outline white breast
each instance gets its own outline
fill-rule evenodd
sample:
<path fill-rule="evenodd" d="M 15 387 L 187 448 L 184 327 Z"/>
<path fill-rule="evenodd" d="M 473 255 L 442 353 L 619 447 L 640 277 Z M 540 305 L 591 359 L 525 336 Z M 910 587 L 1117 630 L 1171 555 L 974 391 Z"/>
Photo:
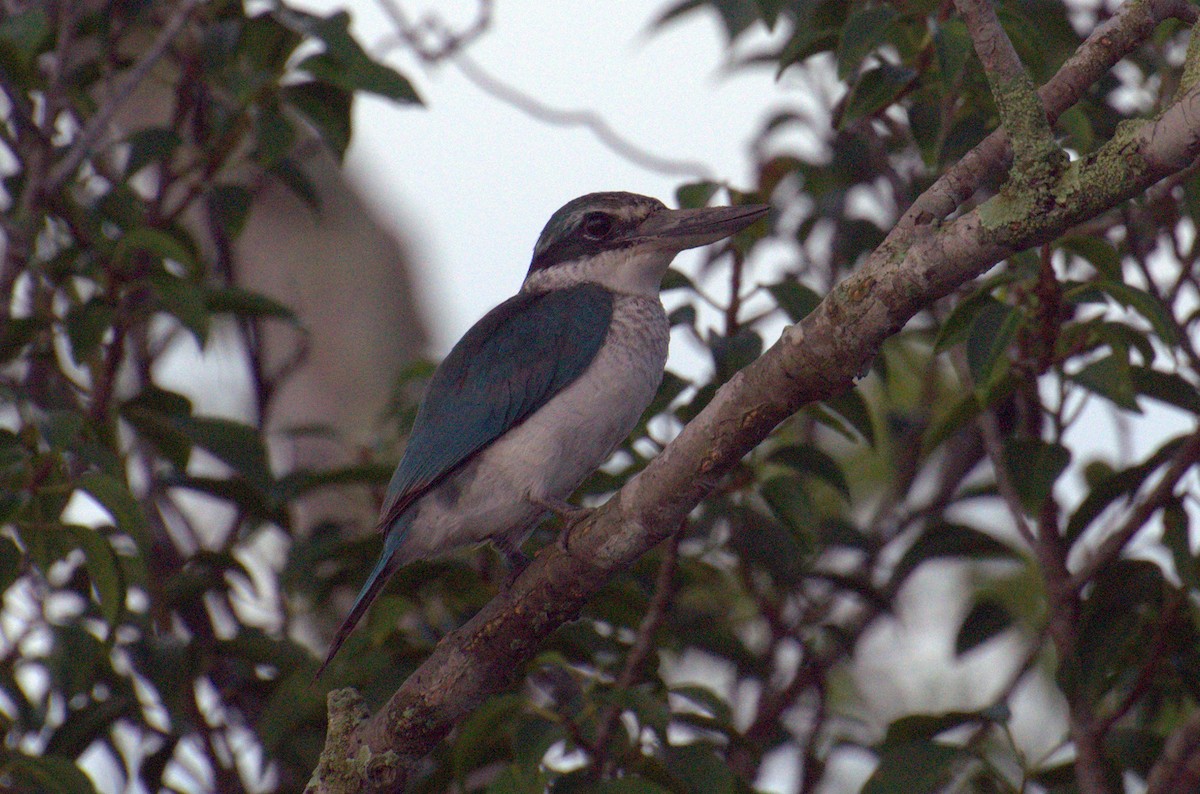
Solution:
<path fill-rule="evenodd" d="M 416 502 L 417 515 L 400 552 L 401 563 L 501 536 L 517 543 L 531 530 L 544 511 L 528 502 L 530 493 L 542 499 L 565 499 L 595 470 L 630 433 L 660 385 L 667 355 L 669 324 L 659 299 L 641 295 L 617 295 L 606 341 L 585 373 L 525 421 L 504 435 L 445 483 Z"/>

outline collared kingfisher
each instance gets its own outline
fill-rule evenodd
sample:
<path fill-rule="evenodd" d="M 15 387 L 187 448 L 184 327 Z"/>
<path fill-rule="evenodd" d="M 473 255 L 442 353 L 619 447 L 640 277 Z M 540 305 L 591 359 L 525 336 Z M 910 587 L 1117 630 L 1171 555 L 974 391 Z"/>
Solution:
<path fill-rule="evenodd" d="M 565 501 L 630 433 L 661 383 L 668 352 L 669 323 L 659 297 L 661 281 L 677 252 L 722 240 L 764 217 L 769 207 L 758 205 L 672 210 L 654 198 L 623 192 L 603 192 L 577 197 L 552 215 L 535 245 L 530 267 L 518 294 L 493 309 L 467 332 L 433 374 L 403 455 L 388 486 L 378 526 L 385 538 L 381 556 L 332 642 L 323 670 L 394 572 L 407 563 L 489 540 L 512 562 L 524 559 L 518 548 L 548 512 L 569 516 L 577 512 Z"/>

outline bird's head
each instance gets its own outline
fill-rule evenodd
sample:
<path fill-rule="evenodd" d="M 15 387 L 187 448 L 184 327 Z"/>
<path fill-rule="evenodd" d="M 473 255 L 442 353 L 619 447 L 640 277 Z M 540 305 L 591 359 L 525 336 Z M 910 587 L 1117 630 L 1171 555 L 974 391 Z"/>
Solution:
<path fill-rule="evenodd" d="M 768 208 L 761 205 L 672 210 L 655 198 L 624 192 L 604 192 L 589 194 L 571 201 L 554 213 L 544 228 L 535 246 L 524 289 L 551 289 L 581 282 L 594 282 L 620 293 L 656 296 L 665 272 L 678 252 L 712 243 L 738 232 L 764 215 Z"/>

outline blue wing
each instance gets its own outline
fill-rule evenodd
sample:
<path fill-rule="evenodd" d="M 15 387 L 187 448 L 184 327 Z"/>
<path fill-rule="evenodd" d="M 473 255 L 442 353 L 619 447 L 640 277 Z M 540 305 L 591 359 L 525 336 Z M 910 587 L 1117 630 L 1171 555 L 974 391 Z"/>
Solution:
<path fill-rule="evenodd" d="M 402 544 L 412 518 L 405 510 L 420 496 L 514 426 L 520 423 L 583 373 L 604 342 L 613 312 L 613 294 L 597 285 L 585 284 L 543 293 L 522 293 L 496 307 L 467 332 L 434 373 L 404 454 L 391 481 L 379 526 L 386 534 L 383 552 L 333 639 L 325 661 L 316 673 L 319 677 L 396 568 L 393 557 Z"/>
<path fill-rule="evenodd" d="M 521 293 L 496 307 L 467 332 L 438 368 L 432 378 L 404 454 L 390 482 L 379 525 L 386 532 L 416 499 L 543 405 L 585 371 L 604 342 L 613 312 L 613 293 L 592 283 L 540 293 Z"/>

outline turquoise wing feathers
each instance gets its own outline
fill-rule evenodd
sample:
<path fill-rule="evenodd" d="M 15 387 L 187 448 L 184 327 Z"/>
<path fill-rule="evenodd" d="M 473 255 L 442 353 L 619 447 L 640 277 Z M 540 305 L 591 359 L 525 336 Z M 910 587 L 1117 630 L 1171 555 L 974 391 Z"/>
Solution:
<path fill-rule="evenodd" d="M 614 294 L 595 284 L 582 284 L 543 293 L 521 293 L 498 306 L 469 330 L 434 373 L 405 451 L 389 486 L 379 525 L 385 533 L 416 499 L 545 404 L 586 370 L 603 344 L 613 313 Z"/>

